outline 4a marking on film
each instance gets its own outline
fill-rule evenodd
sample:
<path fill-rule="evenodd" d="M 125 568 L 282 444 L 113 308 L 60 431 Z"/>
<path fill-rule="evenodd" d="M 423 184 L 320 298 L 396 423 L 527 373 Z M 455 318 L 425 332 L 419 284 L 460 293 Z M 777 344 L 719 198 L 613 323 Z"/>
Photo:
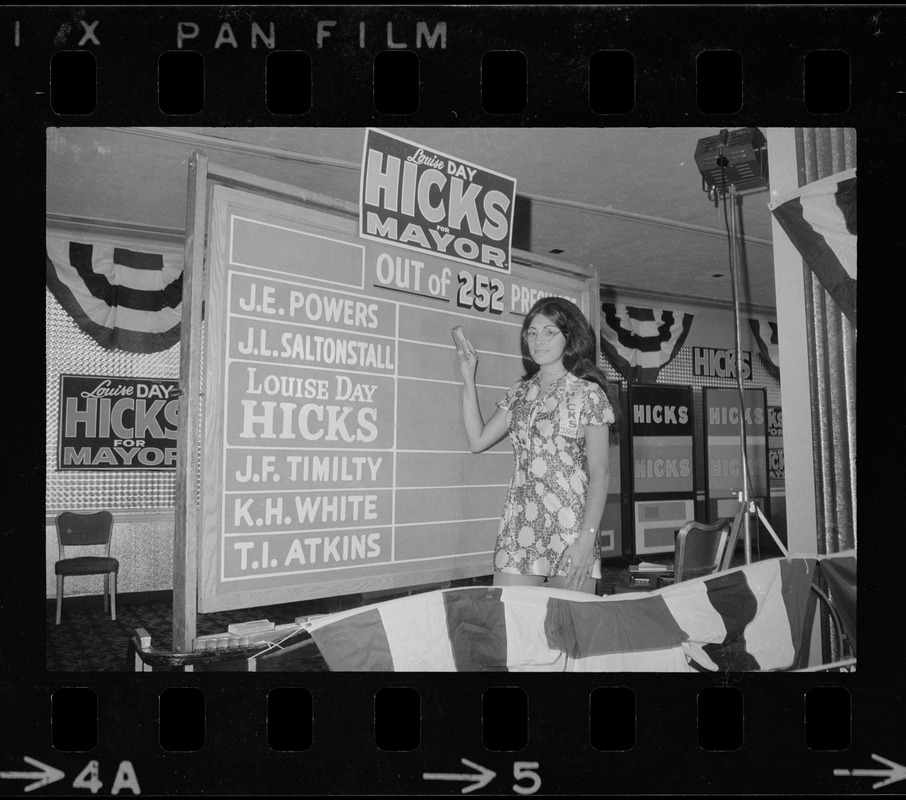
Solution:
<path fill-rule="evenodd" d="M 24 761 L 37 769 L 33 771 L 0 771 L 0 779 L 21 780 L 33 780 L 22 789 L 26 792 L 33 791 L 66 778 L 65 772 L 27 756 L 23 756 Z M 127 789 L 134 795 L 142 794 L 133 766 L 129 760 L 120 761 L 110 793 L 117 796 L 121 790 Z M 95 795 L 104 785 L 99 776 L 99 761 L 91 760 L 75 778 L 72 783 L 73 789 L 88 789 Z"/>
<path fill-rule="evenodd" d="M 0 772 L 0 779 L 27 779 L 25 780 L 38 779 L 23 788 L 27 792 L 43 786 L 51 784 L 64 778 L 66 774 L 59 770 L 27 756 L 22 756 L 25 761 L 38 769 L 38 771 L 8 771 Z"/>

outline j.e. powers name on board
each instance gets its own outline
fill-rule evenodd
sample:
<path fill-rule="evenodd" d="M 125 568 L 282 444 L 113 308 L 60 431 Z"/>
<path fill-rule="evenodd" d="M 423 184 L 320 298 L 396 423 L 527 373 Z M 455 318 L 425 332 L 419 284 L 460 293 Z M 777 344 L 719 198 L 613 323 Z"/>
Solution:
<path fill-rule="evenodd" d="M 231 309 L 234 313 L 254 313 L 270 316 L 276 316 L 334 325 L 372 329 L 379 328 L 378 304 L 322 292 L 307 291 L 253 281 L 245 276 L 236 275 L 230 296 L 236 300 Z"/>

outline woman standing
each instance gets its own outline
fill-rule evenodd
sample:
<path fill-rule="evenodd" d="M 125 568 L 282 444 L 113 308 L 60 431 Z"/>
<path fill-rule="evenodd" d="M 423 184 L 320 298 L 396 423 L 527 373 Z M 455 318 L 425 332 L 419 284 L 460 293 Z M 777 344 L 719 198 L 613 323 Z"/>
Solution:
<path fill-rule="evenodd" d="M 525 374 L 506 394 L 486 424 L 480 411 L 475 380 L 478 356 L 471 343 L 466 342 L 466 357 L 459 356 L 463 382 L 463 421 L 472 452 L 479 453 L 491 447 L 508 432 L 515 452 L 515 471 L 508 490 L 495 550 L 494 585 L 540 585 L 547 581 L 551 587 L 593 592 L 596 578 L 601 578 L 597 529 L 605 504 L 609 479 L 609 426 L 615 422 L 614 410 L 607 393 L 610 384 L 595 363 L 595 335 L 580 309 L 573 302 L 560 298 L 542 298 L 531 308 L 522 325 L 521 348 Z"/>

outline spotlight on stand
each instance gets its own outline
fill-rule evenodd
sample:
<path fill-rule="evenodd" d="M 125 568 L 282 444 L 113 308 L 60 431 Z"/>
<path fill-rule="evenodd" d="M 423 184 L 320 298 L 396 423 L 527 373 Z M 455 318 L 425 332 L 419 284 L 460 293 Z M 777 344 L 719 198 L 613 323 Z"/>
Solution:
<path fill-rule="evenodd" d="M 702 188 L 715 203 L 722 197 L 730 246 L 730 271 L 735 338 L 736 364 L 742 364 L 742 342 L 738 288 L 738 270 L 742 245 L 737 232 L 741 193 L 752 193 L 768 187 L 768 173 L 766 139 L 757 128 L 744 128 L 730 132 L 724 128 L 718 135 L 698 140 L 694 158 L 702 176 Z M 738 501 L 729 538 L 720 568 L 724 571 L 731 566 L 740 532 L 743 534 L 745 564 L 752 563 L 752 518 L 760 519 L 785 555 L 786 551 L 764 514 L 751 496 L 746 441 L 745 398 L 741 369 L 736 369 L 736 379 L 739 402 L 740 486 L 737 493 Z"/>
<path fill-rule="evenodd" d="M 723 130 L 717 135 L 700 139 L 697 144 L 694 157 L 702 178 L 702 189 L 713 199 L 726 191 L 728 186 L 735 185 L 737 194 L 746 194 L 766 188 L 768 184 L 767 140 L 758 128 L 743 128 L 732 131 Z"/>

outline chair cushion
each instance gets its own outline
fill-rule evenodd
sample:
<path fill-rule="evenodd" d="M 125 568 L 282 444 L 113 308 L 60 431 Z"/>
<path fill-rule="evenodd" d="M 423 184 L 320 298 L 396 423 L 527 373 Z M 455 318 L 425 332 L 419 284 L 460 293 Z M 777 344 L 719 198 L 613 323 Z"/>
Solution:
<path fill-rule="evenodd" d="M 99 556 L 84 556 L 58 560 L 55 565 L 55 574 L 60 575 L 82 575 L 118 572 L 118 559 Z"/>
<path fill-rule="evenodd" d="M 708 566 L 684 569 L 683 572 L 683 580 L 685 581 L 707 576 L 714 572 L 717 568 L 713 565 Z"/>

